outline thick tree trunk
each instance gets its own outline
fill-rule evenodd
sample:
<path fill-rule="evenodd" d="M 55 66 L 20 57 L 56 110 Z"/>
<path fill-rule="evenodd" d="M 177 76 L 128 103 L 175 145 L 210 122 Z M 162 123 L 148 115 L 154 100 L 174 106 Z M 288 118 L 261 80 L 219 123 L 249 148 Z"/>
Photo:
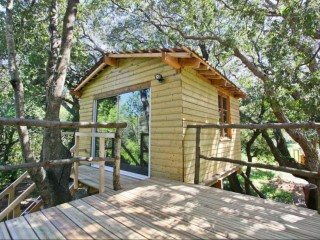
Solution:
<path fill-rule="evenodd" d="M 50 18 L 50 45 L 51 50 L 49 54 L 49 59 L 47 69 L 47 77 L 46 81 L 47 85 L 46 102 L 47 104 L 45 120 L 57 121 L 61 120 L 59 116 L 63 95 L 63 90 L 69 63 L 72 44 L 74 26 L 77 10 L 78 0 L 69 0 L 63 22 L 63 31 L 60 47 L 60 38 L 57 30 L 58 28 L 58 4 L 57 0 L 53 0 Z M 53 206 L 71 200 L 71 195 L 69 189 L 69 178 L 72 165 L 68 164 L 61 167 L 49 168 L 46 170 L 51 196 L 45 204 L 47 206 Z M 48 128 L 44 130 L 43 136 L 42 155 L 42 161 L 59 159 L 69 157 L 71 156 L 69 151 L 63 145 L 61 139 L 61 129 L 56 129 Z"/>
<path fill-rule="evenodd" d="M 53 0 L 50 16 L 51 46 L 51 50 L 49 56 L 47 71 L 47 99 L 46 120 L 59 120 L 59 115 L 62 96 L 62 92 L 65 80 L 69 61 L 73 35 L 73 28 L 75 20 L 78 1 L 74 0 L 69 0 L 64 18 L 62 44 L 60 54 L 58 57 L 59 47 L 59 37 L 57 31 L 57 12 L 58 8 L 57 1 Z M 44 206 L 53 206 L 66 201 L 71 200 L 68 183 L 71 168 L 69 164 L 59 168 L 37 168 L 28 170 L 29 174 L 36 185 L 44 202 Z M 14 30 L 12 16 L 13 0 L 8 0 L 6 10 L 6 38 L 8 53 L 8 59 L 11 83 L 15 94 L 15 100 L 16 114 L 18 118 L 25 118 L 24 107 L 24 91 L 22 82 L 20 78 L 16 58 L 16 53 L 14 35 Z M 49 160 L 60 159 L 64 156 L 70 155 L 69 151 L 64 148 L 61 142 L 60 129 L 46 129 L 44 132 L 44 137 L 42 153 L 42 161 Z M 18 131 L 22 149 L 23 157 L 26 162 L 34 162 L 35 160 L 31 149 L 27 126 L 19 126 Z"/>
<path fill-rule="evenodd" d="M 12 86 L 14 90 L 15 100 L 15 106 L 16 114 L 17 118 L 25 118 L 24 105 L 24 91 L 23 84 L 20 77 L 16 59 L 16 52 L 14 34 L 14 30 L 12 13 L 13 5 L 13 0 L 8 0 L 6 10 L 6 38 L 8 53 L 8 61 L 10 76 L 10 81 Z M 18 126 L 18 131 L 23 158 L 25 162 L 29 163 L 36 162 L 32 152 L 30 142 L 28 130 L 26 126 Z M 36 168 L 28 170 L 29 174 L 34 182 L 35 182 L 37 187 L 40 192 L 46 192 L 46 187 L 45 187 L 48 182 L 45 176 L 45 171 L 41 168 Z"/>
<path fill-rule="evenodd" d="M 240 184 L 239 180 L 237 176 L 237 172 L 236 172 L 232 173 L 232 174 L 228 176 L 228 178 L 230 185 L 231 190 L 238 193 L 243 193 L 243 190 Z"/>

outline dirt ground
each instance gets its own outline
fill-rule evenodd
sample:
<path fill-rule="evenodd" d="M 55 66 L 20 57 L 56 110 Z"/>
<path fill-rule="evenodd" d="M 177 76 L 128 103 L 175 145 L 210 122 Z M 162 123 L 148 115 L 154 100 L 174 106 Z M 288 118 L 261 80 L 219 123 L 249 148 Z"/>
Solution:
<path fill-rule="evenodd" d="M 303 190 L 303 186 L 307 184 L 307 182 L 306 181 L 294 178 L 289 179 L 285 179 L 278 177 L 269 181 L 270 184 L 278 189 L 280 189 L 286 191 L 291 192 L 293 197 L 293 203 L 298 206 L 305 207 L 306 207 L 305 202 L 304 194 Z"/>

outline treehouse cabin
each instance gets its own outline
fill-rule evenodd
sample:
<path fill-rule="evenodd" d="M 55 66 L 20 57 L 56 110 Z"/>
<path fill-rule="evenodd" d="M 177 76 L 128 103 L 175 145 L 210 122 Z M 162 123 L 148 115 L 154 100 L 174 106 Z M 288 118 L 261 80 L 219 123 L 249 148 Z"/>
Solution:
<path fill-rule="evenodd" d="M 186 127 L 190 125 L 212 123 L 239 123 L 239 98 L 246 97 L 245 93 L 196 53 L 188 48 L 182 48 L 119 52 L 107 53 L 92 67 L 71 92 L 80 99 L 80 121 L 117 122 L 125 122 L 129 125 L 122 133 L 121 166 L 121 174 L 142 179 L 150 177 L 158 177 L 187 182 L 193 182 L 195 173 L 196 129 Z M 219 129 L 201 129 L 201 153 L 208 156 L 227 157 L 233 159 L 240 159 L 241 150 L 239 130 Z M 201 164 L 199 180 L 209 185 L 237 170 L 237 166 L 226 163 L 201 160 Z M 99 142 L 95 137 L 86 137 L 80 141 L 81 155 L 98 156 Z M 112 156 L 114 152 L 114 143 L 111 139 L 105 143 L 106 156 Z M 108 162 L 104 169 L 112 171 L 112 167 Z M 85 133 L 89 129 L 80 129 Z M 102 132 L 96 128 L 95 132 Z"/>

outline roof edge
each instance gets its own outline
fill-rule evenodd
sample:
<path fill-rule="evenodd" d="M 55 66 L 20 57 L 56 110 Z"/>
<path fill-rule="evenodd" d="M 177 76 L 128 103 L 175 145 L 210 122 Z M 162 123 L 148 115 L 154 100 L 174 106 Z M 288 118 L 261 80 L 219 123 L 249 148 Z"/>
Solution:
<path fill-rule="evenodd" d="M 105 53 L 93 67 L 87 71 L 87 72 L 79 82 L 77 86 L 69 92 L 72 94 L 81 97 L 81 91 L 83 87 L 84 87 L 102 71 L 109 66 L 118 67 L 118 59 L 127 58 L 162 58 L 162 61 L 174 68 L 178 69 L 188 65 L 184 65 L 180 63 L 186 62 L 191 60 L 182 60 L 187 59 L 196 58 L 200 65 L 203 67 L 196 69 L 200 75 L 210 81 L 214 86 L 225 89 L 226 92 L 232 90 L 234 97 L 239 98 L 248 98 L 247 94 L 220 72 L 212 66 L 209 62 L 204 59 L 194 51 L 187 47 L 183 46 L 179 48 L 163 49 L 157 49 L 134 51 L 115 52 Z"/>

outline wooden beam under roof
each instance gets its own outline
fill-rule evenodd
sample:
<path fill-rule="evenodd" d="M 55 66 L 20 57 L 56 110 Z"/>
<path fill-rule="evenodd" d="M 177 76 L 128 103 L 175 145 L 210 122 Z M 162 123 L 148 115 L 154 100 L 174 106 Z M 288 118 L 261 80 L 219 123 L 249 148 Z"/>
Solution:
<path fill-rule="evenodd" d="M 164 52 L 166 53 L 162 53 L 162 61 L 167 64 L 171 66 L 176 69 L 180 69 L 181 67 L 181 65 L 179 63 L 179 59 L 170 55 L 168 54 L 170 53 Z"/>
<path fill-rule="evenodd" d="M 102 62 L 97 68 L 86 77 L 84 81 L 83 81 L 73 90 L 76 91 L 80 90 L 83 86 L 87 84 L 87 82 L 90 82 L 88 81 L 97 75 L 95 74 L 97 74 L 101 71 L 106 67 L 106 63 L 104 62 Z"/>
<path fill-rule="evenodd" d="M 179 59 L 179 64 L 180 62 L 181 67 L 186 67 L 199 68 L 201 63 L 200 62 L 197 58 L 181 58 L 183 59 Z"/>
<path fill-rule="evenodd" d="M 206 76 L 208 75 L 209 77 L 209 75 L 214 76 L 218 76 L 220 75 L 215 72 L 211 70 L 206 70 L 204 71 L 198 71 L 199 74 Z"/>
<path fill-rule="evenodd" d="M 128 58 L 132 57 L 139 58 L 153 58 L 162 57 L 162 54 L 164 54 L 160 52 L 158 53 L 154 53 L 150 52 L 152 53 L 112 53 L 108 54 L 108 57 L 113 58 Z M 166 52 L 167 55 L 172 57 L 181 58 L 191 58 L 192 56 L 192 54 L 187 52 Z"/>
<path fill-rule="evenodd" d="M 112 58 L 105 55 L 103 58 L 103 62 L 107 65 L 113 66 L 113 67 L 117 68 L 119 66 L 118 61 L 116 58 Z"/>
<path fill-rule="evenodd" d="M 217 85 L 222 86 L 220 85 L 224 85 L 228 82 L 226 80 L 221 78 L 216 78 L 218 79 L 210 79 L 213 85 Z"/>
<path fill-rule="evenodd" d="M 200 65 L 197 69 L 196 67 L 196 70 L 209 70 L 210 69 L 207 65 L 203 65 L 200 60 L 199 60 L 201 64 Z"/>
<path fill-rule="evenodd" d="M 82 92 L 79 90 L 80 91 L 76 91 L 72 89 L 68 91 L 70 92 L 69 93 L 72 95 L 77 96 L 75 97 L 80 98 L 82 96 Z"/>

